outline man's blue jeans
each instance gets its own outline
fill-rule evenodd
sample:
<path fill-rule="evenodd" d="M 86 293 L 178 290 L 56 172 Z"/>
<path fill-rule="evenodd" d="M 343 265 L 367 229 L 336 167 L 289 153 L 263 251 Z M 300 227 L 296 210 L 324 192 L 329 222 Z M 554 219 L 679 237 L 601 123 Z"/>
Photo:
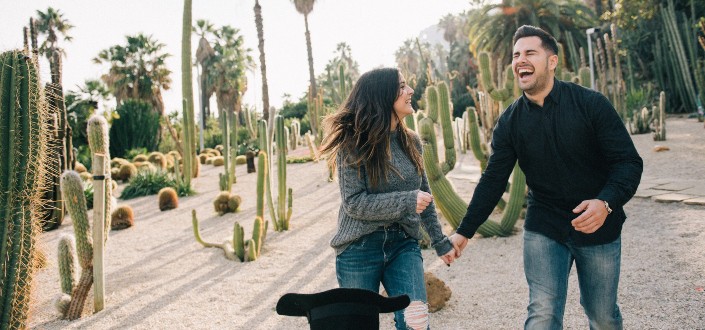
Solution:
<path fill-rule="evenodd" d="M 617 300 L 621 253 L 621 238 L 607 244 L 592 246 L 576 246 L 569 242 L 563 244 L 535 232 L 524 231 L 524 269 L 530 292 L 530 299 L 525 329 L 562 329 L 569 275 L 573 262 L 575 262 L 580 290 L 580 302 L 589 319 L 590 329 L 622 329 L 622 319 Z"/>
<path fill-rule="evenodd" d="M 339 286 L 345 288 L 360 288 L 379 293 L 379 286 L 381 282 L 389 296 L 409 295 L 411 302 L 420 301 L 425 304 L 427 300 L 423 271 L 423 261 L 419 245 L 416 239 L 407 235 L 398 225 L 384 229 L 380 229 L 358 239 L 348 246 L 336 259 L 336 273 Z M 407 329 L 404 317 L 404 310 L 395 312 L 396 329 Z"/>

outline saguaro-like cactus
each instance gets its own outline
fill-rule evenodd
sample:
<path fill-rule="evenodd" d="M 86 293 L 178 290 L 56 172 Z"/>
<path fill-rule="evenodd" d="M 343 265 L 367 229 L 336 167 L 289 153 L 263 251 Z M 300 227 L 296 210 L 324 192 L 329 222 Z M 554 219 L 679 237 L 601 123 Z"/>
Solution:
<path fill-rule="evenodd" d="M 502 110 L 506 108 L 515 98 L 517 96 L 514 90 L 514 75 L 510 65 L 505 69 L 504 84 L 504 88 L 498 88 L 495 84 L 492 78 L 492 73 L 490 57 L 489 53 L 485 52 L 481 52 L 479 57 L 480 67 L 480 74 L 482 86 L 487 92 L 491 98 L 500 103 Z"/>
<path fill-rule="evenodd" d="M 35 61 L 20 51 L 8 51 L 0 55 L 0 126 L 0 239 L 2 243 L 0 247 L 0 299 L 2 306 L 0 313 L 0 328 L 27 328 L 31 285 L 35 267 L 34 259 L 36 254 L 35 239 L 40 230 L 38 224 L 45 201 L 41 193 L 50 187 L 47 167 L 43 165 L 46 160 L 48 131 L 46 126 L 50 118 L 40 89 L 38 71 Z"/>
<path fill-rule="evenodd" d="M 444 216 L 454 229 L 458 227 L 465 213 L 467 205 L 458 195 L 450 182 L 445 176 L 439 166 L 437 157 L 435 135 L 431 134 L 432 130 L 432 121 L 426 117 L 420 121 L 422 139 L 426 142 L 424 146 L 424 163 L 435 202 Z M 522 209 L 524 201 L 526 184 L 525 177 L 516 164 L 512 178 L 509 201 L 505 207 L 502 218 L 499 222 L 488 220 L 479 227 L 477 232 L 484 236 L 507 236 L 511 234 Z"/>

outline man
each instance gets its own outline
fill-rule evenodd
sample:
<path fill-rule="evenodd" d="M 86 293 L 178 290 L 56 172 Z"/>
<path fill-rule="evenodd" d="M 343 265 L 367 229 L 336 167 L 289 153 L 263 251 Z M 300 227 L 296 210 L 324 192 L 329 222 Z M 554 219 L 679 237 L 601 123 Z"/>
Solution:
<path fill-rule="evenodd" d="M 575 84 L 556 80 L 554 76 L 558 60 L 557 42 L 550 34 L 538 28 L 524 25 L 515 32 L 512 66 L 523 95 L 507 108 L 498 121 L 493 134 L 492 151 L 488 165 L 476 188 L 466 214 L 451 240 L 458 252 L 462 250 L 481 224 L 487 219 L 505 190 L 507 181 L 517 160 L 526 177 L 529 190 L 524 235 L 524 269 L 530 293 L 525 329 L 561 329 L 567 292 L 568 276 L 575 261 L 581 294 L 581 303 L 588 317 L 591 329 L 622 329 L 622 320 L 617 301 L 621 253 L 621 229 L 626 216 L 622 207 L 634 194 L 640 181 L 643 163 L 616 111 L 603 95 Z"/>

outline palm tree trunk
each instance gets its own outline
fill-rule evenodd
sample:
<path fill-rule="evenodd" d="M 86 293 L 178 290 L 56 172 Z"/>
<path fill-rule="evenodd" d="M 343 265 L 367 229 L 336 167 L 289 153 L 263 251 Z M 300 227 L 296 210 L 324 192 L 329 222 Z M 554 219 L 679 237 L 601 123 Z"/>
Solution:
<path fill-rule="evenodd" d="M 305 34 L 307 46 L 308 58 L 309 69 L 310 81 L 312 97 L 315 99 L 317 96 L 317 89 L 314 72 L 313 65 L 312 49 L 311 42 L 310 33 L 308 25 L 308 14 L 304 15 L 305 25 Z"/>
<path fill-rule="evenodd" d="M 260 57 L 259 56 L 262 79 L 262 90 L 263 112 L 264 118 L 269 118 L 269 104 L 268 87 L 266 71 L 263 30 L 263 21 L 261 13 L 261 7 L 258 0 L 255 0 L 254 13 L 255 11 L 255 20 L 258 38 L 258 46 Z M 309 59 L 310 71 L 312 75 L 312 62 L 311 53 L 309 50 Z M 309 35 L 307 33 L 307 39 L 310 45 Z"/>

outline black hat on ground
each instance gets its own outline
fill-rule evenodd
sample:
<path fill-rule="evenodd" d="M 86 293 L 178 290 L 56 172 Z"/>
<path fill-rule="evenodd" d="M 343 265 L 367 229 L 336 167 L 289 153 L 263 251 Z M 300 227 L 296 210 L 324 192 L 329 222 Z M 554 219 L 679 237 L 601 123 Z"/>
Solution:
<path fill-rule="evenodd" d="M 307 316 L 311 330 L 336 329 L 379 329 L 379 313 L 388 313 L 400 310 L 407 307 L 411 302 L 407 295 L 392 297 L 385 297 L 375 292 L 361 289 L 347 288 L 337 288 L 323 292 L 310 294 L 287 293 L 279 299 L 276 308 L 277 314 L 289 316 Z"/>

